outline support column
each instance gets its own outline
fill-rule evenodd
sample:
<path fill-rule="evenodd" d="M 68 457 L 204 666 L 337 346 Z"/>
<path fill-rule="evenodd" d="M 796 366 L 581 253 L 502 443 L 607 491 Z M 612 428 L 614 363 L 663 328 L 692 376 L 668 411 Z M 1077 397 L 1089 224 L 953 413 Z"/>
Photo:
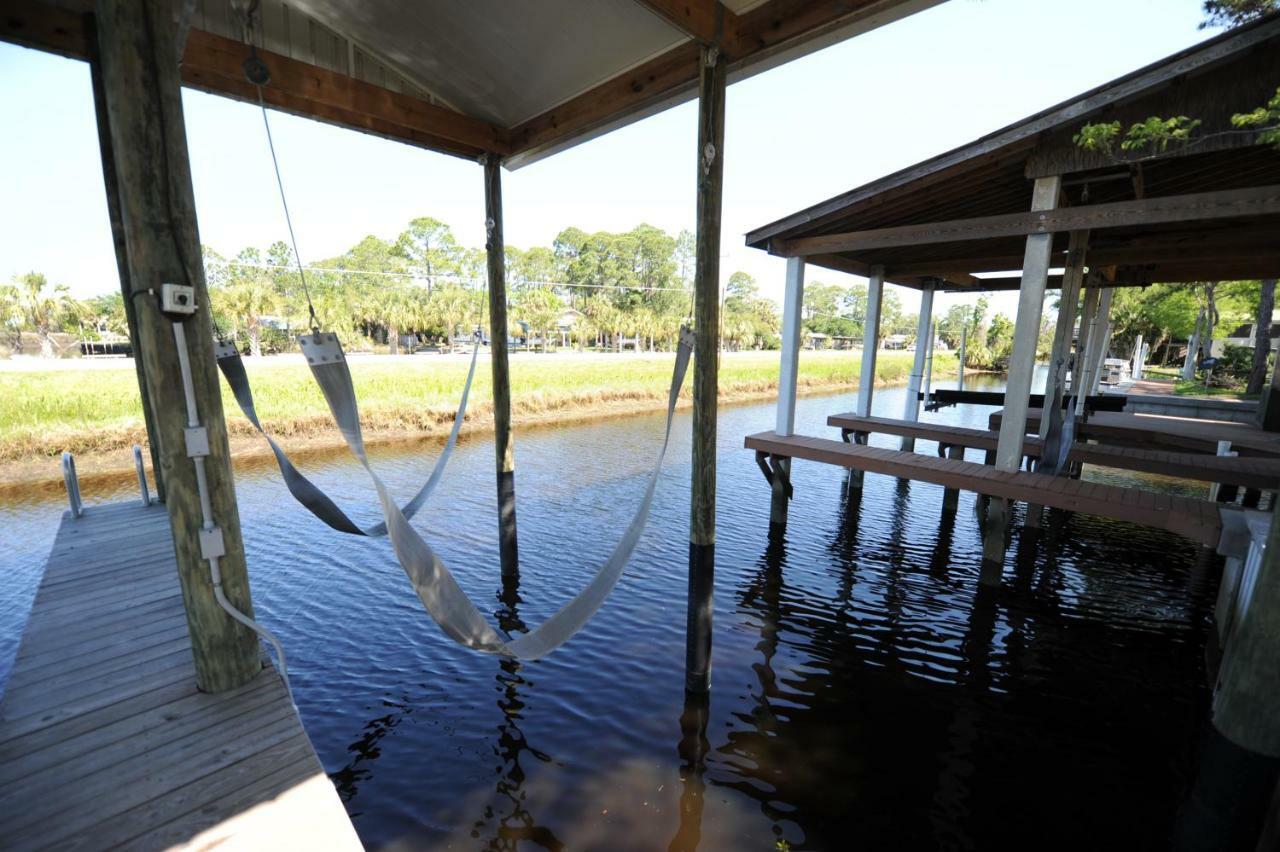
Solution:
<path fill-rule="evenodd" d="M 865 417 L 871 415 L 877 362 L 884 287 L 884 267 L 872 267 L 868 285 L 867 304 L 863 335 L 863 347 L 860 368 L 860 378 L 856 410 L 857 415 Z"/>
<path fill-rule="evenodd" d="M 227 691 L 250 681 L 261 669 L 257 636 L 231 618 L 215 600 L 208 563 L 202 556 L 200 541 L 202 511 L 194 466 L 185 448 L 186 411 L 173 325 L 159 310 L 158 294 L 163 283 L 189 284 L 195 291 L 196 313 L 186 321 L 194 395 L 210 444 L 206 464 L 212 518 L 221 531 L 226 553 L 220 559 L 223 590 L 233 606 L 252 618 L 252 607 L 220 391 L 213 353 L 209 300 L 203 273 L 184 126 L 172 6 L 163 0 L 99 0 L 96 6 L 97 37 L 103 97 L 118 190 L 130 291 L 148 395 L 153 409 L 177 567 L 185 604 L 198 688 L 208 692 Z"/>
<path fill-rule="evenodd" d="M 132 287 L 130 280 L 126 238 L 124 231 L 114 155 L 112 149 L 102 76 L 101 63 L 97 55 L 96 33 L 89 32 L 91 84 L 93 92 L 106 199 L 115 252 L 129 339 L 138 383 L 157 500 L 164 503 L 165 491 L 156 419 L 152 406 L 145 375 L 135 306 L 131 297 Z M 92 15 L 86 15 L 87 26 L 94 27 Z"/>
<path fill-rule="evenodd" d="M 963 391 L 964 387 L 968 328 L 966 323 L 962 328 L 962 334 L 958 356 L 957 379 L 957 390 Z"/>
<path fill-rule="evenodd" d="M 931 321 L 929 329 L 927 354 L 923 379 L 922 391 L 926 402 L 929 400 L 933 370 L 933 365 L 936 341 L 936 323 Z"/>
<path fill-rule="evenodd" d="M 1249 606 L 1237 619 L 1224 652 L 1213 703 L 1213 724 L 1227 739 L 1250 752 L 1272 758 L 1280 758 L 1280 714 L 1277 710 L 1277 698 L 1280 694 L 1280 666 L 1277 662 L 1276 648 L 1280 647 L 1280 513 L 1274 513 L 1261 565 L 1255 580 Z"/>
<path fill-rule="evenodd" d="M 713 604 L 716 498 L 716 449 L 719 307 L 719 267 L 723 165 L 724 116 L 727 62 L 716 46 L 704 46 L 700 54 L 697 166 L 697 217 L 694 308 L 696 338 L 693 389 L 693 432 L 688 602 L 686 641 L 686 690 L 695 693 L 709 692 Z"/>
<path fill-rule="evenodd" d="M 1200 339 L 1206 316 L 1206 311 L 1202 308 L 1198 315 L 1192 335 L 1188 342 L 1188 347 L 1181 375 L 1182 381 L 1189 381 L 1194 380 L 1197 363 Z M 1276 362 L 1280 365 L 1280 359 Z"/>
<path fill-rule="evenodd" d="M 1021 465 L 1026 434 L 1026 423 L 1035 358 L 1052 249 L 1053 234 L 1039 233 L 1027 236 L 1012 350 L 1010 359 L 1001 424 L 995 457 L 996 469 L 1015 472 Z M 987 522 L 984 532 L 984 562 L 990 566 L 1003 565 L 1005 535 L 1011 507 L 1006 499 L 994 498 L 989 501 Z M 1036 179 L 1033 192 L 1032 211 L 1055 209 L 1061 189 L 1061 177 L 1053 176 Z M 981 579 L 985 584 L 999 583 L 999 571 L 984 569 Z"/>
<path fill-rule="evenodd" d="M 492 154 L 483 156 L 487 236 L 486 243 L 494 413 L 494 440 L 496 464 L 498 518 L 501 572 L 504 577 L 513 577 L 519 572 L 514 476 L 514 452 L 512 431 L 508 353 L 508 328 L 500 161 Z"/>
<path fill-rule="evenodd" d="M 793 435 L 797 389 L 799 351 L 802 343 L 802 311 L 805 264 L 803 258 L 795 257 L 787 259 L 785 287 L 783 302 L 781 357 L 775 432 L 781 437 Z"/>
<path fill-rule="evenodd" d="M 787 266 L 783 306 L 781 357 L 775 433 L 786 438 L 794 433 L 798 372 L 798 358 L 802 340 L 802 312 L 805 264 L 803 258 L 794 257 L 787 260 Z M 772 465 L 770 525 L 776 529 L 785 528 L 789 501 L 791 458 L 774 457 Z"/>
<path fill-rule="evenodd" d="M 919 417 L 920 400 L 919 399 L 928 351 L 928 341 L 932 320 L 932 308 L 934 292 L 934 285 L 930 284 L 922 288 L 913 366 L 909 381 L 905 403 L 903 419 L 910 422 L 916 422 Z M 902 437 L 900 446 L 903 451 L 914 451 L 915 438 Z"/>
<path fill-rule="evenodd" d="M 1089 231 L 1071 231 L 1067 262 L 1064 271 L 1062 288 L 1049 369 L 1044 390 L 1045 403 L 1040 423 L 1040 436 L 1049 444 L 1051 423 L 1057 423 L 1060 431 L 1060 421 L 1050 417 L 1050 406 L 1059 404 L 1066 387 L 1067 364 L 1079 310 L 1080 292 L 1083 280 Z"/>
<path fill-rule="evenodd" d="M 1137 337 L 1132 358 L 1131 369 L 1131 377 L 1134 381 L 1141 380 L 1145 361 L 1145 356 L 1143 340 L 1143 335 L 1139 334 Z"/>
<path fill-rule="evenodd" d="M 1095 328 L 1099 333 L 1096 337 L 1096 350 L 1093 363 L 1092 378 L 1086 394 L 1095 396 L 1099 391 L 1100 382 L 1108 352 L 1113 329 L 1110 320 L 1110 312 L 1113 293 L 1113 288 L 1105 288 L 1100 291 L 1098 314 Z"/>
<path fill-rule="evenodd" d="M 1087 397 L 1091 395 L 1097 372 L 1097 354 L 1101 340 L 1105 332 L 1104 328 L 1105 320 L 1102 313 L 1104 288 L 1094 285 L 1086 294 L 1085 309 L 1088 313 L 1088 329 L 1086 338 L 1077 349 L 1076 363 L 1079 381 L 1073 380 L 1073 391 L 1076 395 L 1074 412 L 1078 415 L 1084 412 Z"/>

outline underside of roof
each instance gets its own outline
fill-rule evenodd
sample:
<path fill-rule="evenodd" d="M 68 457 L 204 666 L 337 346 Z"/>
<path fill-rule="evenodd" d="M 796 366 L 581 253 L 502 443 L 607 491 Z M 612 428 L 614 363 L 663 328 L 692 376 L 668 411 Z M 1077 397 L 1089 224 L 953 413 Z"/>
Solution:
<path fill-rule="evenodd" d="M 1015 289 L 1021 277 L 977 277 L 1021 268 L 1027 234 L 1037 232 L 1029 214 L 1035 178 L 1062 175 L 1058 207 L 1072 212 L 1077 227 L 1055 227 L 1053 213 L 1042 230 L 1053 232 L 1055 266 L 1064 262 L 1070 230 L 1090 230 L 1087 262 L 1120 284 L 1269 277 L 1280 271 L 1280 151 L 1258 143 L 1257 133 L 1232 126 L 1231 115 L 1251 111 L 1268 102 L 1280 87 L 1280 16 L 1275 15 L 1217 37 L 952 151 L 813 206 L 748 234 L 747 245 L 863 276 L 879 266 L 893 283 L 958 290 Z M 1084 123 L 1118 122 L 1124 127 L 1152 116 L 1184 116 L 1201 120 L 1190 143 L 1156 151 L 1085 152 L 1073 138 Z M 1021 230 L 1008 219 L 1028 217 Z"/>
<path fill-rule="evenodd" d="M 497 155 L 512 169 L 694 97 L 703 45 L 714 45 L 729 61 L 731 82 L 914 13 L 943 0 L 531 0 L 417 0 L 258 0 L 251 30 L 245 29 L 245 10 L 252 0 L 172 0 L 175 20 L 187 35 L 181 66 L 185 85 L 240 99 L 255 100 L 258 95 L 239 67 L 248 52 L 246 32 L 272 73 L 262 97 L 278 109 L 459 156 Z M 9 0 L 0 21 L 0 39 L 79 58 L 90 58 L 92 0 Z"/>

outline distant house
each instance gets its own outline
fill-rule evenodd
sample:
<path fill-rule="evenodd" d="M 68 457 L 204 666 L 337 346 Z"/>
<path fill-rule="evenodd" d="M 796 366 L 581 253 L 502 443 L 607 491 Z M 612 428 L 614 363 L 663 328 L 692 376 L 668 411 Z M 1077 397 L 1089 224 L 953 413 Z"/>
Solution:
<path fill-rule="evenodd" d="M 910 338 L 904 334 L 891 334 L 882 337 L 882 348 L 889 350 L 899 350 L 908 348 Z"/>
<path fill-rule="evenodd" d="M 559 333 L 561 346 L 568 346 L 572 337 L 574 331 L 578 324 L 585 316 L 582 312 L 572 308 L 567 308 L 562 312 L 557 320 L 556 330 Z"/>
<path fill-rule="evenodd" d="M 826 334 L 815 332 L 807 332 L 805 347 L 812 350 L 816 350 L 828 348 L 830 336 Z"/>
<path fill-rule="evenodd" d="M 1225 339 L 1216 339 L 1212 342 L 1211 353 L 1212 357 L 1219 357 L 1223 355 L 1227 345 L 1251 348 L 1255 346 L 1255 339 L 1256 323 L 1249 323 L 1236 328 Z M 1280 310 L 1272 313 L 1272 320 L 1270 328 L 1270 341 L 1272 350 L 1276 352 L 1280 342 Z"/>

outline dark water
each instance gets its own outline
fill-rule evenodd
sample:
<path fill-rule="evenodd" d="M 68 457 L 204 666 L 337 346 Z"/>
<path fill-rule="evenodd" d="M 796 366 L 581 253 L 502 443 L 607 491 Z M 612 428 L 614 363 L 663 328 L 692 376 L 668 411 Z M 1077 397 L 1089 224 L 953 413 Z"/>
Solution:
<path fill-rule="evenodd" d="M 720 422 L 719 517 L 713 688 L 708 707 L 685 706 L 682 686 L 689 481 L 687 415 L 680 418 L 648 532 L 614 596 L 581 634 L 546 660 L 521 665 L 471 653 L 446 639 L 423 612 L 386 544 L 332 534 L 292 504 L 274 474 L 245 474 L 238 483 L 257 611 L 288 647 L 294 689 L 308 731 L 369 847 L 755 849 L 1064 848 L 1161 848 L 1179 802 L 1208 702 L 1202 655 L 1215 572 L 1179 537 L 1079 515 L 1039 539 L 1014 537 L 999 591 L 978 591 L 980 540 L 970 494 L 945 518 L 939 488 L 869 475 L 860 502 L 845 499 L 843 470 L 804 462 L 794 464 L 795 498 L 785 542 L 767 537 L 768 491 L 741 436 L 773 426 L 772 405 L 723 409 Z M 518 592 L 498 582 L 491 443 L 464 444 L 419 527 L 442 553 L 467 591 L 507 627 L 539 623 L 583 585 L 630 517 L 659 439 L 660 417 L 641 417 L 517 436 L 521 576 Z M 0 677 L 6 673 L 62 503 L 0 506 Z M 374 493 L 352 462 L 337 457 L 308 465 L 322 485 L 373 520 Z M 402 495 L 416 487 L 436 450 L 384 452 L 375 462 Z M 799 431 L 826 435 L 825 416 L 854 406 L 851 395 L 800 400 Z M 925 415 L 946 422 L 984 425 L 988 408 Z M 900 414 L 902 390 L 879 392 L 876 413 Z"/>

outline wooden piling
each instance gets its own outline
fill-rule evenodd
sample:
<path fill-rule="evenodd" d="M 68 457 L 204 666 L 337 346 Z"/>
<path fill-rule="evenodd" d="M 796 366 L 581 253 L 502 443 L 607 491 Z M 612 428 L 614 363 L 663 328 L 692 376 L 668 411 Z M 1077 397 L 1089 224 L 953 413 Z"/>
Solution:
<path fill-rule="evenodd" d="M 90 52 L 89 61 L 106 201 L 117 262 L 117 267 L 128 333 L 140 394 L 140 399 L 148 440 L 148 448 L 152 464 L 153 480 L 157 501 L 165 502 L 165 485 L 162 471 L 158 431 L 145 376 L 135 305 L 131 297 L 132 290 L 119 194 L 103 87 L 101 65 L 97 53 L 94 15 L 86 15 L 87 45 Z"/>
<path fill-rule="evenodd" d="M 1273 514 L 1266 548 L 1254 584 L 1249 606 L 1237 619 L 1224 651 L 1213 703 L 1213 725 L 1230 741 L 1251 752 L 1274 758 L 1280 757 L 1280 714 L 1277 710 L 1277 698 L 1280 694 L 1280 666 L 1275 651 L 1280 647 L 1280 511 Z"/>
<path fill-rule="evenodd" d="M 716 496 L 716 443 L 719 315 L 719 264 L 723 165 L 724 115 L 727 63 L 716 46 L 704 46 L 700 56 L 697 167 L 697 222 L 694 309 L 696 338 L 693 389 L 693 429 L 690 548 L 686 648 L 686 690 L 697 693 L 709 692 L 713 605 Z"/>
<path fill-rule="evenodd" d="M 1026 238 L 1023 269 L 1014 332 L 1014 342 L 1009 364 L 1004 407 L 995 457 L 995 468 L 1015 472 L 1021 465 L 1026 434 L 1026 421 L 1044 298 L 1052 252 L 1053 234 L 1035 233 Z M 1006 501 L 993 499 L 989 505 L 984 537 L 984 562 L 1003 562 L 1005 535 L 1011 509 Z M 1036 212 L 1056 208 L 1061 188 L 1061 177 L 1052 176 L 1036 179 L 1033 191 L 1032 210 Z"/>
<path fill-rule="evenodd" d="M 224 592 L 233 606 L 252 618 L 252 607 L 214 354 L 209 303 L 203 272 L 184 126 L 172 6 L 163 0 L 99 0 L 96 5 L 97 45 L 101 71 L 102 94 L 121 215 L 129 285 L 146 386 L 153 412 L 174 546 L 192 646 L 197 684 L 202 691 L 221 692 L 245 684 L 261 669 L 257 636 L 234 620 L 217 603 L 199 540 L 202 516 L 194 466 L 185 446 L 186 411 L 172 322 L 159 312 L 158 294 L 164 282 L 193 286 L 198 310 L 186 323 L 192 377 L 199 414 L 208 434 L 209 454 L 206 460 L 212 515 L 221 531 L 226 553 L 220 560 Z"/>
<path fill-rule="evenodd" d="M 510 385 L 508 355 L 508 328 L 500 162 L 495 155 L 486 155 L 482 160 L 484 171 L 487 239 L 486 244 L 489 307 L 491 364 L 493 380 L 494 424 L 500 559 L 502 576 L 514 576 L 518 571 L 518 551 L 514 475 L 514 452 L 511 419 Z"/>
<path fill-rule="evenodd" d="M 914 422 L 918 420 L 920 405 L 919 395 L 923 386 L 923 380 L 929 347 L 929 337 L 932 326 L 932 309 L 935 286 L 927 283 L 921 290 L 914 359 L 905 398 L 903 420 Z M 900 446 L 902 451 L 914 451 L 915 439 L 908 436 L 902 436 Z"/>

